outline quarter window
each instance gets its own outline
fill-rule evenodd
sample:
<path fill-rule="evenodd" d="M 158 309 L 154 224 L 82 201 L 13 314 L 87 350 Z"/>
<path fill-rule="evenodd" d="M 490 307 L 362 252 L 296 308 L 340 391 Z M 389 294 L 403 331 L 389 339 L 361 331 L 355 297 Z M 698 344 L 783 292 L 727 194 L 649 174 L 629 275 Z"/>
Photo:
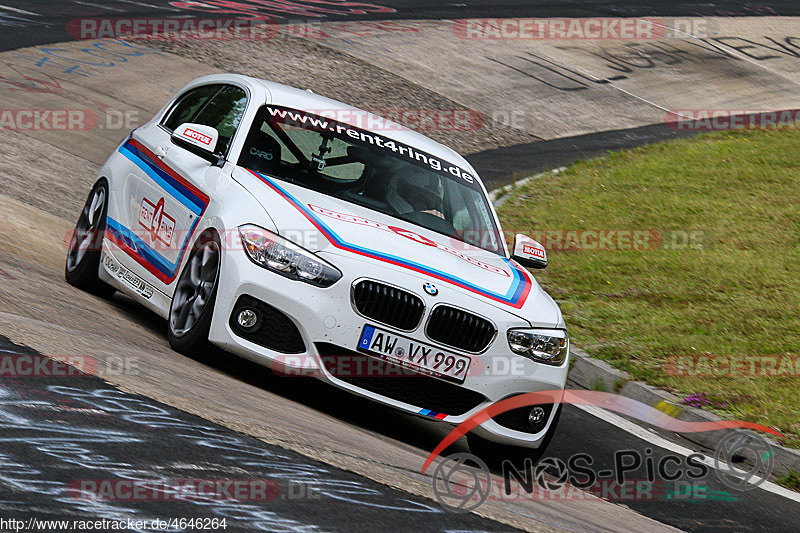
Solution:
<path fill-rule="evenodd" d="M 192 89 L 180 98 L 168 114 L 162 125 L 170 131 L 174 131 L 179 126 L 184 123 L 190 122 L 213 96 L 220 90 L 221 85 L 210 85 Z"/>
<path fill-rule="evenodd" d="M 215 152 L 224 156 L 227 152 L 231 141 L 240 123 L 246 107 L 247 99 L 245 91 L 241 88 L 228 85 L 210 85 L 197 88 L 190 91 L 180 99 L 169 113 L 162 125 L 172 132 L 181 124 L 190 122 L 215 127 L 219 133 L 219 138 Z"/>
<path fill-rule="evenodd" d="M 225 86 L 202 108 L 192 122 L 216 128 L 219 133 L 219 138 L 215 152 L 223 155 L 227 153 L 230 143 L 241 121 L 247 102 L 246 93 L 241 88 L 230 86 Z"/>

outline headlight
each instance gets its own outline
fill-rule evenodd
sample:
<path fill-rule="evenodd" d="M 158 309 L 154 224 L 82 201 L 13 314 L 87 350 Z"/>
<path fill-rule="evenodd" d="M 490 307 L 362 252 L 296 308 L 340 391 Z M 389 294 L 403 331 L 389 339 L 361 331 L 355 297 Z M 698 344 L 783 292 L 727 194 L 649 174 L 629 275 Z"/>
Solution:
<path fill-rule="evenodd" d="M 244 247 L 250 259 L 260 266 L 288 278 L 301 281 L 322 287 L 329 287 L 342 277 L 341 272 L 336 268 L 314 254 L 264 228 L 249 224 L 238 227 L 239 233 Z"/>
<path fill-rule="evenodd" d="M 514 352 L 527 357 L 536 362 L 560 366 L 566 359 L 569 349 L 569 339 L 565 330 L 532 329 L 510 329 L 507 334 L 509 346 Z"/>

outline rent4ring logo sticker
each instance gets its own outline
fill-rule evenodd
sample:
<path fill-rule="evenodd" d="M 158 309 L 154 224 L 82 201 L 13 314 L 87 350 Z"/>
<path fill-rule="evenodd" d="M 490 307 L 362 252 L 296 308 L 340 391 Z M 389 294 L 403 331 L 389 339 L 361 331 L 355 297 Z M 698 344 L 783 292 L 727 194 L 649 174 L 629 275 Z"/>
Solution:
<path fill-rule="evenodd" d="M 372 227 L 384 231 L 396 234 L 421 244 L 437 248 L 449 253 L 482 269 L 501 276 L 510 277 L 511 275 L 505 270 L 496 266 L 483 262 L 460 251 L 436 242 L 410 230 L 389 225 L 368 219 L 359 216 L 342 213 L 311 204 L 307 205 L 313 212 L 338 220 L 345 222 Z"/>
<path fill-rule="evenodd" d="M 141 209 L 139 216 L 139 224 L 149 231 L 154 241 L 158 240 L 169 246 L 171 245 L 175 227 L 175 219 L 171 217 L 164 212 L 164 199 L 162 196 L 155 205 L 146 198 L 142 199 Z"/>

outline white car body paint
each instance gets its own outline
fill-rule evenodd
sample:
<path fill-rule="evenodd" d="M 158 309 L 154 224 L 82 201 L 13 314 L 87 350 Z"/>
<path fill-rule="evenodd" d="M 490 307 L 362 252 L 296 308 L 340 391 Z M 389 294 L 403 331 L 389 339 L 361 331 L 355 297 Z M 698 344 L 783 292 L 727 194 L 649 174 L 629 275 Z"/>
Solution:
<path fill-rule="evenodd" d="M 152 120 L 132 132 L 132 142 L 123 141 L 97 175 L 109 181 L 108 221 L 123 229 L 133 230 L 142 241 L 126 251 L 118 240 L 105 239 L 99 277 L 128 294 L 162 317 L 167 317 L 176 280 L 185 265 L 194 239 L 209 228 L 221 235 L 223 249 L 219 284 L 209 337 L 211 343 L 265 366 L 294 360 L 233 333 L 229 321 L 238 297 L 245 294 L 276 306 L 295 323 L 307 349 L 295 358 L 321 366 L 315 343 L 327 343 L 355 351 L 365 324 L 393 329 L 358 314 L 351 301 L 352 284 L 363 279 L 377 280 L 419 296 L 425 304 L 424 317 L 416 329 L 396 333 L 455 354 L 470 355 L 430 339 L 424 329 L 433 306 L 445 303 L 487 319 L 498 329 L 493 341 L 480 355 L 473 354 L 472 366 L 461 387 L 481 394 L 485 399 L 464 413 L 440 413 L 445 422 L 456 424 L 494 402 L 522 392 L 564 389 L 570 357 L 559 367 L 536 363 L 511 351 L 505 334 L 510 328 L 566 329 L 558 305 L 540 288 L 533 276 L 511 260 L 505 241 L 500 254 L 477 248 L 391 216 L 275 178 L 281 193 L 251 171 L 237 166 L 248 132 L 258 110 L 268 104 L 312 112 L 321 109 L 362 111 L 310 92 L 239 75 L 224 74 L 202 77 L 190 83 L 177 94 L 209 84 L 229 84 L 243 89 L 249 99 L 223 165 L 217 166 L 174 143 L 161 123 L 179 96 L 167 104 Z M 321 288 L 277 275 L 253 263 L 243 249 L 236 229 L 243 224 L 254 224 L 279 234 L 313 252 L 339 269 L 344 276 L 329 288 Z M 422 135 L 397 125 L 383 136 L 432 155 L 473 174 L 484 197 L 488 194 L 471 165 L 454 151 Z M 463 281 L 458 284 L 408 267 L 356 253 L 331 243 L 284 193 L 288 194 L 349 245 L 388 254 Z M 496 442 L 537 448 L 554 418 L 552 412 L 545 428 L 534 434 L 509 429 L 490 419 L 474 431 Z M 336 386 L 407 412 L 436 411 L 436 406 L 396 400 L 337 378 L 323 370 L 320 378 Z M 169 179 L 154 179 L 130 157 L 131 142 L 149 149 L 151 163 L 172 169 L 196 191 L 187 193 Z M 136 254 L 147 248 L 157 251 L 160 269 Z M 487 200 L 492 219 L 502 235 L 499 219 Z M 434 297 L 423 288 L 430 282 L 439 290 Z M 523 297 L 508 296 L 516 286 Z M 486 297 L 486 293 L 501 295 L 497 298 Z M 514 372 L 499 371 L 513 366 Z"/>

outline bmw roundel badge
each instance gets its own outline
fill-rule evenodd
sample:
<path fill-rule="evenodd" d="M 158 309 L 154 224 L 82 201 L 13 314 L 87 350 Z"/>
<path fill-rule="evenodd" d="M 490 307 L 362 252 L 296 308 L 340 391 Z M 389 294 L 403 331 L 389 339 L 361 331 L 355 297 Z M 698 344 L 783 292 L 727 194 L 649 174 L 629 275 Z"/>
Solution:
<path fill-rule="evenodd" d="M 439 292 L 435 285 L 431 283 L 425 283 L 423 287 L 426 293 L 432 296 L 436 296 Z"/>

